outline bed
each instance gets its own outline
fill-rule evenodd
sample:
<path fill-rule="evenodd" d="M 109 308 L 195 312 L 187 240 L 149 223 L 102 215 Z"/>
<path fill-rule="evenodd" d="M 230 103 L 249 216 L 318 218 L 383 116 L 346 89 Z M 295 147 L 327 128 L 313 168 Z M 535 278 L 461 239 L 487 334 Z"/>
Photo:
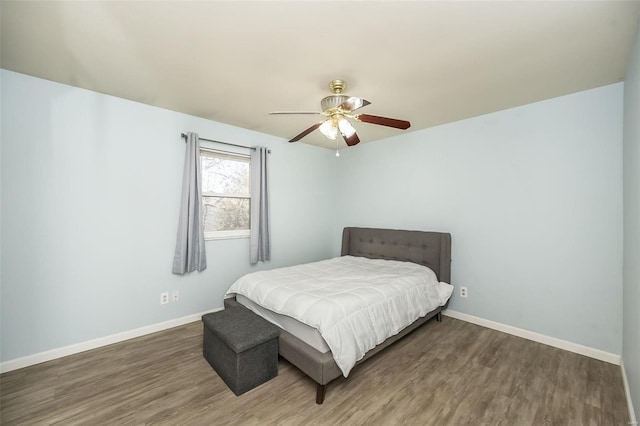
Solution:
<path fill-rule="evenodd" d="M 349 227 L 343 230 L 341 255 L 344 259 L 359 258 L 393 260 L 413 263 L 406 266 L 424 265 L 431 269 L 439 282 L 450 283 L 451 237 L 449 233 Z M 312 336 L 299 338 L 295 336 L 300 335 L 294 329 L 291 333 L 283 329 L 279 341 L 279 354 L 298 368 L 317 383 L 316 403 L 322 404 L 325 397 L 326 387 L 328 383 L 344 374 L 344 366 L 337 364 L 332 352 L 322 347 L 322 342 L 314 343 Z M 362 362 L 379 352 L 434 317 L 440 322 L 441 311 L 447 307 L 448 299 L 445 303 L 426 312 L 400 331 L 370 349 L 355 364 Z M 260 307 L 238 294 L 237 297 L 225 298 L 225 307 L 240 306 L 251 310 L 282 326 L 279 322 L 285 318 L 269 317 L 269 312 L 260 311 Z"/>

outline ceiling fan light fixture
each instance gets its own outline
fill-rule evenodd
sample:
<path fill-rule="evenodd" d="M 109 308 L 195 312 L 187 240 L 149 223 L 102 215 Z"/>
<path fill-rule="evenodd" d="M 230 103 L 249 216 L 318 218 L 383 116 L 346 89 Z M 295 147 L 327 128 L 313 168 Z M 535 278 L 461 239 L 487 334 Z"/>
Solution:
<path fill-rule="evenodd" d="M 409 121 L 401 120 L 385 117 L 366 114 L 354 114 L 354 111 L 371 104 L 368 100 L 357 97 L 351 97 L 344 94 L 346 83 L 342 80 L 332 80 L 329 85 L 332 94 L 323 98 L 321 102 L 322 111 L 276 111 L 269 114 L 310 114 L 326 116 L 326 120 L 317 122 L 307 129 L 289 140 L 289 142 L 296 142 L 318 129 L 326 137 L 331 140 L 336 140 L 339 132 L 348 146 L 357 145 L 360 141 L 355 129 L 347 117 L 362 122 L 404 130 L 411 126 Z"/>
<path fill-rule="evenodd" d="M 342 117 L 338 120 L 338 126 L 340 130 L 340 131 L 344 136 L 348 138 L 354 135 L 356 131 L 355 129 L 352 125 L 346 118 Z"/>
<path fill-rule="evenodd" d="M 329 120 L 324 121 L 319 127 L 320 132 L 328 138 L 332 140 L 336 139 L 338 134 L 338 130 L 335 126 L 332 119 L 327 119 Z"/>

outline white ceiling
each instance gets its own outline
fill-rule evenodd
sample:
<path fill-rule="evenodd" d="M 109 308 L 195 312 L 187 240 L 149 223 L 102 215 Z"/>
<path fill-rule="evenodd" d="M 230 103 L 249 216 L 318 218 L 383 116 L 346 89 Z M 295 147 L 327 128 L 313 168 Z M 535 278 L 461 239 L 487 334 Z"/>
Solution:
<path fill-rule="evenodd" d="M 347 93 L 373 102 L 358 112 L 409 120 L 413 125 L 407 132 L 622 81 L 639 17 L 640 1 L 435 2 L 365 1 L 335 2 L 183 2 L 15 2 L 1 1 L 1 64 L 2 68 L 153 105 L 289 139 L 319 120 L 316 116 L 270 116 L 267 112 L 279 110 L 319 110 L 320 99 L 329 94 L 328 81 L 338 78 L 348 81 Z M 362 123 L 354 124 L 363 143 L 395 135 L 404 131 Z M 336 146 L 317 131 L 301 141 L 330 148 Z"/>

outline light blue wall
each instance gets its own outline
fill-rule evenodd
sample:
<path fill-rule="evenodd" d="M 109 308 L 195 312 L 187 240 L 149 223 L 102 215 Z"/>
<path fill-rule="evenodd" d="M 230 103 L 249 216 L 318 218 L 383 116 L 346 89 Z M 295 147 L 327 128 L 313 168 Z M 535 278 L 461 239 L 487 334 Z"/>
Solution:
<path fill-rule="evenodd" d="M 332 151 L 301 144 L 290 145 L 282 139 L 146 105 L 2 70 L 0 75 L 2 87 L 2 183 L 1 342 L 0 359 L 4 361 L 220 307 L 225 290 L 235 278 L 250 271 L 248 239 L 206 242 L 208 270 L 182 277 L 170 273 L 176 234 L 184 152 L 179 133 L 192 130 L 205 137 L 247 145 L 265 145 L 271 147 L 272 261 L 258 268 L 282 266 L 327 258 L 333 251 L 331 206 L 335 205 L 332 167 L 336 165 Z M 179 289 L 181 301 L 160 306 L 159 293 Z"/>
<path fill-rule="evenodd" d="M 628 68 L 624 88 L 624 286 L 623 293 L 624 297 L 623 316 L 623 359 L 636 415 L 640 415 L 640 356 L 640 30 L 637 30 L 632 51 L 632 56 Z"/>
<path fill-rule="evenodd" d="M 454 286 L 468 286 L 470 296 L 463 300 L 455 293 L 450 309 L 617 354 L 622 350 L 622 121 L 623 83 L 595 89 L 361 145 L 342 152 L 338 174 L 340 188 L 335 236 L 343 226 L 366 226 L 445 231 L 452 232 L 452 279 Z"/>
<path fill-rule="evenodd" d="M 345 149 L 338 160 L 331 151 L 300 144 L 291 145 L 278 138 L 2 70 L 2 225 L 1 360 L 7 360 L 219 307 L 226 287 L 237 277 L 249 271 L 247 239 L 207 242 L 209 269 L 182 278 L 169 273 L 175 238 L 184 147 L 178 133 L 192 129 L 207 137 L 247 144 L 260 144 L 272 147 L 273 262 L 259 267 L 274 267 L 321 259 L 338 253 L 341 227 L 357 225 L 447 231 L 453 233 L 453 282 L 470 288 L 468 300 L 453 296 L 451 309 L 614 353 L 622 352 L 622 84 L 613 85 Z M 159 293 L 176 289 L 182 293 L 179 303 L 159 306 Z"/>

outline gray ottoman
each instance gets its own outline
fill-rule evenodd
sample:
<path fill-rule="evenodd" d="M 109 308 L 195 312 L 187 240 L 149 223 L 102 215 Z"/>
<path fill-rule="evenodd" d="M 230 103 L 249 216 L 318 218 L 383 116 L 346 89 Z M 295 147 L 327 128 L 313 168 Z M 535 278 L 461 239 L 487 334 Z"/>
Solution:
<path fill-rule="evenodd" d="M 278 362 L 278 339 L 280 332 L 279 328 L 244 307 L 233 307 L 217 312 L 204 315 L 202 319 L 204 325 L 203 338 L 203 354 L 205 358 L 232 391 L 238 396 L 277 376 Z"/>

